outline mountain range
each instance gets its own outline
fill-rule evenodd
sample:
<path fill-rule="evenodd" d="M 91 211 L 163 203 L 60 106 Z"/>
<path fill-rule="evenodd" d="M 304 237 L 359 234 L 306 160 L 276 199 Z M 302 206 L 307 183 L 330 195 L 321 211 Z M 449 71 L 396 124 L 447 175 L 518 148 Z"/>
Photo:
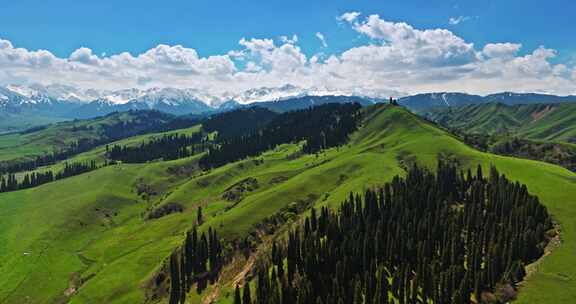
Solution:
<path fill-rule="evenodd" d="M 389 100 L 387 96 L 401 93 L 386 90 L 359 92 L 347 92 L 317 88 L 304 89 L 290 84 L 279 87 L 265 87 L 249 89 L 238 94 L 225 93 L 219 96 L 209 94 L 198 89 L 162 88 L 139 89 L 135 88 L 114 91 L 85 89 L 64 85 L 32 85 L 28 86 L 18 85 L 10 85 L 0 88 L 0 116 L 6 123 L 0 123 L 0 132 L 13 131 L 52 121 L 98 117 L 114 112 L 121 112 L 129 110 L 138 110 L 153 109 L 172 114 L 207 114 L 216 112 L 227 111 L 255 103 L 274 111 L 280 112 L 304 108 L 329 102 L 356 102 L 366 105 Z M 474 104 L 497 102 L 509 105 L 520 104 L 553 103 L 576 101 L 576 96 L 561 96 L 531 93 L 516 93 L 506 92 L 484 96 L 461 93 L 440 92 L 413 95 L 400 98 L 399 103 L 415 112 L 423 112 L 435 108 L 443 108 Z"/>
<path fill-rule="evenodd" d="M 522 93 L 504 92 L 483 96 L 463 93 L 447 92 L 441 92 L 437 93 L 426 93 L 403 97 L 399 99 L 399 103 L 415 112 L 420 112 L 429 110 L 433 108 L 440 108 L 457 107 L 466 105 L 496 103 L 501 103 L 506 105 L 529 104 L 546 104 L 568 102 L 576 102 L 576 96 L 560 96 L 548 94 L 532 93 Z"/>

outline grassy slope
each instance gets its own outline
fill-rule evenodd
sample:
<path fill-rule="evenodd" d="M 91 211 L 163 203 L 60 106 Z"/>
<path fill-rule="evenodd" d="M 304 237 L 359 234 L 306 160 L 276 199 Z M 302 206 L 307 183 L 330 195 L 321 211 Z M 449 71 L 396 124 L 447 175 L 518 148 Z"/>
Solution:
<path fill-rule="evenodd" d="M 192 225 L 196 206 L 204 205 L 207 222 L 203 227 L 214 226 L 227 238 L 234 238 L 252 230 L 254 224 L 294 201 L 314 197 L 317 205 L 328 204 L 335 206 L 350 192 L 382 184 L 403 171 L 397 160 L 417 157 L 419 163 L 434 168 L 438 153 L 450 154 L 469 167 L 481 162 L 487 169 L 491 163 L 512 178 L 528 184 L 530 191 L 538 195 L 562 225 L 564 244 L 540 264 L 538 272 L 528 280 L 520 295 L 520 303 L 555 303 L 576 301 L 576 291 L 568 279 L 576 277 L 576 266 L 571 260 L 576 248 L 576 225 L 571 221 L 576 215 L 576 175 L 556 166 L 533 161 L 503 157 L 474 151 L 443 131 L 423 122 L 403 109 L 378 106 L 368 108 L 367 124 L 354 135 L 349 146 L 329 150 L 320 156 L 308 155 L 292 160 L 286 158 L 298 150 L 297 145 L 285 145 L 263 155 L 264 161 L 261 165 L 249 160 L 227 165 L 200 176 L 172 175 L 166 169 L 194 163 L 194 158 L 169 162 L 109 167 L 34 189 L 0 195 L 0 262 L 0 302 L 18 303 L 28 294 L 34 303 L 48 303 L 61 296 L 75 271 L 85 278 L 95 273 L 72 298 L 72 303 L 107 302 L 129 303 L 142 302 L 144 296 L 143 287 L 160 262 L 180 240 L 183 231 Z M 247 177 L 257 177 L 260 187 L 231 210 L 224 209 L 232 204 L 220 198 L 225 189 Z M 153 221 L 145 221 L 140 217 L 149 205 L 176 201 L 186 207 L 185 213 L 172 215 Z M 141 177 L 162 194 L 149 204 L 136 197 L 132 187 Z M 105 209 L 105 213 L 119 213 L 111 220 L 94 208 Z M 80 221 L 89 225 L 80 226 Z"/>
<path fill-rule="evenodd" d="M 509 131 L 516 135 L 530 139 L 554 141 L 576 142 L 576 103 L 565 103 L 549 105 L 543 104 L 509 106 L 491 103 L 491 104 L 472 105 L 455 108 L 433 111 L 429 114 L 431 118 L 449 127 L 461 129 L 467 132 L 476 133 L 486 133 L 490 134 Z"/>
<path fill-rule="evenodd" d="M 4 112 L 5 113 L 0 113 L 0 134 L 9 132 L 13 132 L 27 129 L 33 127 L 67 120 L 66 118 L 50 117 L 46 116 L 32 115 L 28 115 L 8 113 Z"/>
<path fill-rule="evenodd" d="M 51 152 L 56 148 L 63 148 L 80 139 L 87 139 L 98 140 L 104 137 L 104 131 L 108 126 L 112 126 L 117 124 L 135 121 L 143 121 L 139 113 L 123 112 L 93 119 L 61 122 L 49 125 L 43 129 L 28 133 L 15 133 L 0 135 L 0 161 L 10 160 L 24 158 L 29 158 L 49 152 Z"/>
<path fill-rule="evenodd" d="M 57 172 L 61 171 L 63 169 L 66 162 L 72 163 L 75 162 L 88 162 L 94 160 L 96 161 L 97 165 L 103 165 L 106 159 L 105 155 L 106 151 L 106 145 L 100 145 L 89 151 L 77 155 L 53 165 L 37 168 L 34 172 L 43 172 L 50 170 Z M 108 144 L 110 146 L 116 145 L 123 146 L 137 146 L 144 142 L 150 141 L 151 139 L 160 137 L 164 135 L 180 134 L 183 135 L 191 135 L 200 131 L 201 129 L 201 125 L 197 125 L 189 128 L 165 132 L 145 134 L 119 140 Z M 21 172 L 16 174 L 16 177 L 20 179 L 26 174 L 33 171 L 28 171 L 26 172 Z"/>

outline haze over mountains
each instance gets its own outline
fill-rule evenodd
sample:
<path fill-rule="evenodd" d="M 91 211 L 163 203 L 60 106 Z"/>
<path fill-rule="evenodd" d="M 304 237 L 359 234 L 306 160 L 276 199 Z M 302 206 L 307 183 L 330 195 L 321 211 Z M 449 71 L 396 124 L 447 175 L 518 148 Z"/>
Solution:
<path fill-rule="evenodd" d="M 28 86 L 11 85 L 4 87 L 0 87 L 0 112 L 19 113 L 37 113 L 74 118 L 85 118 L 103 115 L 116 111 L 123 111 L 133 109 L 154 109 L 175 114 L 196 114 L 213 111 L 220 108 L 225 109 L 231 109 L 241 105 L 257 102 L 264 102 L 277 101 L 308 96 L 351 96 L 351 94 L 325 89 L 304 89 L 290 85 L 274 88 L 265 88 L 251 89 L 236 95 L 226 94 L 219 96 L 208 94 L 196 89 L 159 88 L 141 89 L 136 88 L 114 91 L 84 90 L 70 86 L 58 85 L 42 86 L 38 85 Z M 389 94 L 382 94 L 383 99 Z"/>
<path fill-rule="evenodd" d="M 33 86 L 11 85 L 0 87 L 0 117 L 7 119 L 17 119 L 32 120 L 26 127 L 33 125 L 35 120 L 41 122 L 45 121 L 95 117 L 119 111 L 153 109 L 172 114 L 198 114 L 230 110 L 245 105 L 255 103 L 279 112 L 307 107 L 328 102 L 327 96 L 334 97 L 329 102 L 358 102 L 365 105 L 388 100 L 389 96 L 401 96 L 405 94 L 389 90 L 358 92 L 349 92 L 318 88 L 306 89 L 288 84 L 281 87 L 264 87 L 248 90 L 238 94 L 227 93 L 217 96 L 193 88 L 161 88 L 139 89 L 135 88 L 113 91 L 85 89 L 64 85 Z M 532 93 L 514 93 L 506 92 L 484 96 L 461 93 L 440 92 L 419 94 L 400 98 L 399 103 L 416 112 L 437 108 L 497 102 L 509 105 L 522 104 L 576 102 L 576 96 L 561 96 Z"/>

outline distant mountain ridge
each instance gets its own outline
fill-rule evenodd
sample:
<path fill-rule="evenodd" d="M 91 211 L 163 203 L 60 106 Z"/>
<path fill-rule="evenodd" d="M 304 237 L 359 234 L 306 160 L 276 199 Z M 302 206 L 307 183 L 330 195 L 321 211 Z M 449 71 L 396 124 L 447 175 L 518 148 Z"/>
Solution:
<path fill-rule="evenodd" d="M 434 108 L 439 108 L 456 107 L 468 105 L 494 103 L 496 102 L 508 105 L 527 104 L 549 104 L 567 102 L 576 102 L 576 96 L 562 96 L 534 93 L 520 93 L 504 92 L 483 96 L 464 93 L 442 92 L 437 93 L 428 93 L 420 94 L 404 97 L 399 99 L 399 103 L 414 111 L 419 112 L 428 110 Z"/>
<path fill-rule="evenodd" d="M 33 126 L 36 119 L 30 119 L 30 117 L 38 118 L 38 124 L 49 121 L 90 118 L 106 115 L 110 113 L 132 110 L 157 110 L 175 115 L 194 114 L 207 114 L 226 111 L 255 104 L 273 111 L 280 112 L 305 108 L 316 105 L 332 102 L 338 103 L 355 102 L 365 105 L 387 101 L 389 96 L 396 96 L 401 93 L 389 90 L 368 90 L 364 92 L 348 92 L 322 88 L 302 88 L 290 84 L 279 87 L 264 87 L 249 89 L 238 94 L 224 93 L 219 96 L 212 95 L 197 89 L 162 88 L 140 89 L 135 88 L 113 91 L 86 90 L 66 85 L 33 85 L 29 86 L 15 85 L 0 87 L 0 113 L 11 118 L 11 126 L 0 126 L 0 131 L 15 130 Z M 442 92 L 419 94 L 400 98 L 398 102 L 415 112 L 424 112 L 434 108 L 443 108 L 473 104 L 483 104 L 493 102 L 499 102 L 510 105 L 517 104 L 576 102 L 576 96 L 560 96 L 531 93 L 511 93 L 507 92 L 483 96 L 461 93 Z M 19 116 L 27 124 L 18 125 Z"/>
<path fill-rule="evenodd" d="M 363 106 L 371 105 L 377 103 L 376 101 L 362 97 L 352 96 L 304 96 L 275 101 L 270 101 L 247 104 L 240 104 L 233 101 L 223 104 L 226 108 L 228 110 L 245 107 L 250 107 L 255 106 L 264 108 L 276 112 L 284 112 L 307 108 L 330 103 L 357 103 Z"/>
<path fill-rule="evenodd" d="M 324 104 L 330 102 L 358 102 L 365 105 L 374 103 L 370 98 L 346 95 L 342 92 L 314 89 L 303 90 L 299 87 L 288 85 L 276 88 L 262 88 L 248 90 L 240 94 L 218 97 L 192 89 L 158 88 L 144 90 L 136 89 L 130 89 L 115 91 L 107 91 L 83 90 L 65 86 L 15 86 L 0 87 L 0 112 L 15 114 L 55 116 L 69 119 L 80 118 L 88 118 L 106 115 L 113 112 L 119 112 L 131 110 L 157 110 L 172 114 L 200 114 L 226 111 L 257 103 L 261 106 L 276 111 L 284 111 L 304 108 L 318 104 Z"/>

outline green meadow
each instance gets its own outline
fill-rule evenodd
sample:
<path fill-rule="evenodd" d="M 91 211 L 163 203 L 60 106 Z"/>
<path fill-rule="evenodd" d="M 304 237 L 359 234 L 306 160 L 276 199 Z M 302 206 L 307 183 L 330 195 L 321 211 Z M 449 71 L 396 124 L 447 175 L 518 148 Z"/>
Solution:
<path fill-rule="evenodd" d="M 434 120 L 451 128 L 459 129 L 469 133 L 492 134 L 500 135 L 503 133 L 520 137 L 526 139 L 576 143 L 576 104 L 572 103 L 515 105 L 511 106 L 499 103 L 489 103 L 487 104 L 469 105 L 453 108 L 432 110 L 426 115 Z"/>
<path fill-rule="evenodd" d="M 405 172 L 404 168 L 414 163 L 434 169 L 439 155 L 457 161 L 465 168 L 474 168 L 480 163 L 487 173 L 492 164 L 510 178 L 527 184 L 530 192 L 539 196 L 561 228 L 561 245 L 540 261 L 521 287 L 517 303 L 576 303 L 576 265 L 573 260 L 576 246 L 576 175 L 566 169 L 546 163 L 501 156 L 480 152 L 462 143 L 455 137 L 399 107 L 377 105 L 363 109 L 365 118 L 361 127 L 345 146 L 330 149 L 316 155 L 299 154 L 302 143 L 282 145 L 258 157 L 235 162 L 203 173 L 195 166 L 200 155 L 169 162 L 159 161 L 142 164 L 118 164 L 30 189 L 0 194 L 0 303 L 141 303 L 146 301 L 148 283 L 172 250 L 181 244 L 184 232 L 193 226 L 198 205 L 203 208 L 205 221 L 199 229 L 216 228 L 221 236 L 229 240 L 240 238 L 253 231 L 255 225 L 293 203 L 300 201 L 311 201 L 315 207 L 324 206 L 336 207 L 350 193 L 378 186 Z M 20 142 L 16 135 L 0 136 L 0 159 L 33 152 L 53 143 L 33 140 Z M 247 193 L 239 203 L 227 201 L 223 195 L 229 188 L 249 178 L 257 179 L 258 187 Z M 184 207 L 184 211 L 152 220 L 145 218 L 150 209 L 168 203 L 178 203 Z M 220 282 L 219 303 L 231 303 L 231 283 Z M 75 160 L 103 159 L 104 147 L 75 156 Z M 121 140 L 122 144 L 137 144 L 155 134 Z M 209 288 L 201 295 L 190 293 L 189 303 L 197 303 L 210 292 Z M 148 188 L 150 195 L 139 195 L 137 189 Z M 199 126 L 176 132 L 199 132 Z"/>

